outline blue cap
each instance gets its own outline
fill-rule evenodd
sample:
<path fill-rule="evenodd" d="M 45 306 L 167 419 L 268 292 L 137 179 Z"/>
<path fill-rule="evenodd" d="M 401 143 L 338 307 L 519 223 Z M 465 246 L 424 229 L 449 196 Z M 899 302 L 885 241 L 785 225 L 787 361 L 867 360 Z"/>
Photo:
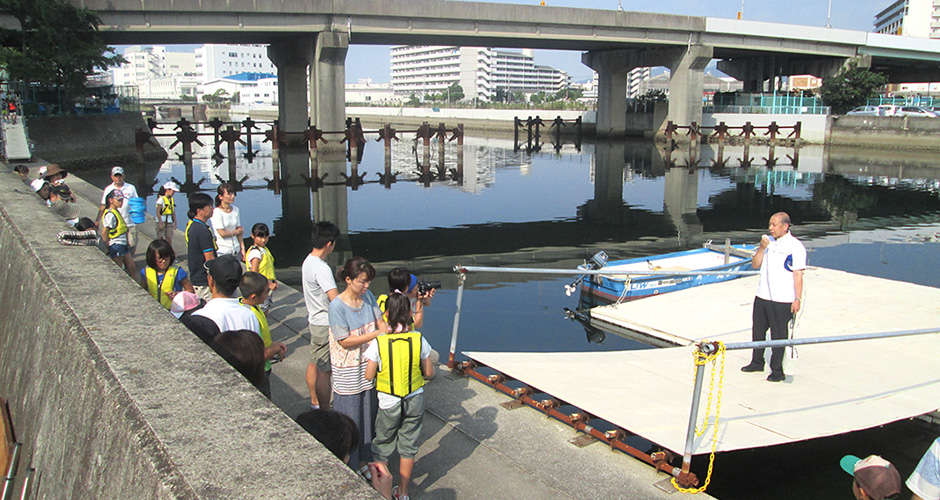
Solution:
<path fill-rule="evenodd" d="M 411 275 L 411 280 L 406 293 L 410 293 L 417 285 L 418 280 L 416 276 L 412 274 Z"/>

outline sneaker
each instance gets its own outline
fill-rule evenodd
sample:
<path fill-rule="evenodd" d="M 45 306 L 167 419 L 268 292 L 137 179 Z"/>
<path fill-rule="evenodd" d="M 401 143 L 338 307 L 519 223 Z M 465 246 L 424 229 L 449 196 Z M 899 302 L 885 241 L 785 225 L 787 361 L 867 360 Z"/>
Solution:
<path fill-rule="evenodd" d="M 393 487 L 392 495 L 392 499 L 395 500 L 410 500 L 409 495 L 402 495 L 398 493 L 398 486 Z"/>
<path fill-rule="evenodd" d="M 785 380 L 786 379 L 786 375 L 782 372 L 773 372 L 767 377 L 767 381 L 774 382 L 780 382 Z"/>
<path fill-rule="evenodd" d="M 741 372 L 760 372 L 764 370 L 764 365 L 755 363 L 753 362 L 741 368 Z"/>

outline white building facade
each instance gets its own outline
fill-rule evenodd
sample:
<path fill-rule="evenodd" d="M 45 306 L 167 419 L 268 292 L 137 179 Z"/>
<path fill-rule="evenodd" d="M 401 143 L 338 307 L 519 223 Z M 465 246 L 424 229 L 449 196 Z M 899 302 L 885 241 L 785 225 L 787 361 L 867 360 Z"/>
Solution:
<path fill-rule="evenodd" d="M 267 45 L 237 45 L 207 44 L 195 50 L 195 76 L 204 83 L 243 73 L 264 73 L 277 74 L 276 66 L 269 59 L 267 53 Z"/>
<path fill-rule="evenodd" d="M 547 66 L 535 65 L 531 50 L 521 52 L 487 48 L 448 46 L 396 46 L 391 48 L 391 83 L 396 96 L 407 97 L 413 93 L 418 96 L 443 92 L 456 82 L 463 88 L 465 100 L 480 99 L 490 101 L 500 89 L 506 92 L 523 92 L 529 94 L 541 91 L 554 93 L 569 86 L 571 82 L 567 73 Z"/>
<path fill-rule="evenodd" d="M 940 38 L 940 3 L 933 0 L 895 0 L 875 16 L 873 32 L 921 38 Z"/>
<path fill-rule="evenodd" d="M 276 105 L 278 97 L 277 88 L 277 77 L 270 73 L 241 73 L 199 84 L 196 93 L 197 99 L 201 102 L 204 95 L 212 95 L 221 89 L 230 98 L 234 98 L 237 93 L 238 97 L 237 102 L 243 104 Z"/>
<path fill-rule="evenodd" d="M 112 69 L 114 86 L 137 85 L 141 82 L 154 78 L 159 78 L 166 75 L 166 51 L 164 46 L 144 46 L 137 45 L 126 48 L 123 55 L 128 62 Z"/>

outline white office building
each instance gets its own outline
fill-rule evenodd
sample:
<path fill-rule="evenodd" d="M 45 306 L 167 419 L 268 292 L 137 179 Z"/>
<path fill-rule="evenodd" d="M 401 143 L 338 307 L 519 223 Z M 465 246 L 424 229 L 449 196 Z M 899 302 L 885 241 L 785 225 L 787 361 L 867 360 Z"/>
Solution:
<path fill-rule="evenodd" d="M 268 73 L 276 75 L 277 71 L 276 66 L 269 59 L 267 53 L 267 45 L 235 45 L 207 44 L 196 49 L 195 56 L 195 75 L 201 82 L 205 83 L 244 73 Z"/>
<path fill-rule="evenodd" d="M 129 47 L 124 51 L 123 56 L 128 62 L 112 69 L 114 86 L 137 85 L 141 82 L 154 78 L 166 76 L 166 51 L 164 46 L 145 46 L 135 45 Z"/>
<path fill-rule="evenodd" d="M 475 47 L 441 46 L 396 46 L 391 48 L 391 83 L 396 96 L 407 97 L 413 93 L 418 96 L 441 93 L 456 82 L 464 90 L 464 100 L 478 99 L 491 100 L 498 90 L 531 94 L 541 91 L 554 93 L 567 87 L 571 83 L 567 73 L 547 66 L 535 65 L 531 50 L 515 51 Z"/>
<path fill-rule="evenodd" d="M 933 0 L 895 0 L 875 16 L 873 31 L 877 33 L 890 34 L 922 38 L 940 38 L 940 2 Z"/>

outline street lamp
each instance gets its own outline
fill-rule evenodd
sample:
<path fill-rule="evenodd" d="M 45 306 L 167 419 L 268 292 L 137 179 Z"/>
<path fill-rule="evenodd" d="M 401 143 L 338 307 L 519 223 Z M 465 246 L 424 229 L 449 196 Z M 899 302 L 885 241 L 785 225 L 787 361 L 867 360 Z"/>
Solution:
<path fill-rule="evenodd" d="M 828 4 L 828 8 L 827 21 L 826 28 L 831 28 L 831 10 L 832 0 L 829 0 Z"/>

